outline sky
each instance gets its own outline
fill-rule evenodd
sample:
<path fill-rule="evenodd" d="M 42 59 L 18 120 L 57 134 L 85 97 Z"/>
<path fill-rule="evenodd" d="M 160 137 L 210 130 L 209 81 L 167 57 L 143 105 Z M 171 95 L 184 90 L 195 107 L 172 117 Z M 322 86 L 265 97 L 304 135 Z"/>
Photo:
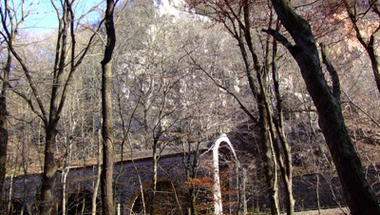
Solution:
<path fill-rule="evenodd" d="M 40 1 L 32 0 L 24 0 L 24 10 L 30 11 L 30 15 L 25 19 L 22 29 L 36 33 L 45 33 L 56 30 L 58 26 L 58 21 L 56 13 L 54 8 L 50 0 L 38 0 Z M 74 10 L 77 18 L 86 13 L 93 7 L 98 4 L 104 0 L 76 0 L 76 2 Z M 82 23 L 86 21 L 92 21 L 97 20 L 100 15 L 100 11 L 95 11 L 90 14 L 84 19 L 80 22 Z M 21 10 L 20 4 L 22 0 L 13 0 L 15 8 L 19 11 Z M 59 0 L 53 0 L 58 6 L 60 5 Z M 12 0 L 9 0 L 9 1 L 12 6 Z"/>
<path fill-rule="evenodd" d="M 30 13 L 26 19 L 21 27 L 22 30 L 30 32 L 34 34 L 43 34 L 51 32 L 56 30 L 58 26 L 58 21 L 56 12 L 50 0 L 8 0 L 11 8 L 16 8 L 16 11 L 21 11 L 21 2 L 24 2 L 24 11 L 30 11 Z M 77 18 L 88 12 L 93 7 L 100 4 L 99 9 L 101 9 L 91 13 L 81 20 L 81 23 L 88 22 L 92 23 L 97 20 L 100 20 L 102 15 L 100 11 L 105 9 L 105 0 L 75 0 L 74 10 L 76 18 Z M 156 0 L 156 2 L 160 2 L 160 12 L 164 13 L 168 13 L 172 15 L 178 15 L 179 11 L 169 4 L 169 1 L 176 5 L 180 5 L 181 0 Z M 58 7 L 60 5 L 60 1 L 65 1 L 63 0 L 53 0 Z M 119 3 L 124 0 L 120 0 Z"/>

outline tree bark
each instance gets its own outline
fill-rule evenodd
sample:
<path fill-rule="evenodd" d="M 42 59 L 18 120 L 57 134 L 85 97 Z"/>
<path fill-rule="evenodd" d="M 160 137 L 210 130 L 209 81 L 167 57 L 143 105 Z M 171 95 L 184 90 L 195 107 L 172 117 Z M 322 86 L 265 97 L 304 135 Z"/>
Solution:
<path fill-rule="evenodd" d="M 0 95 L 0 205 L 3 199 L 4 201 L 5 199 L 3 195 L 4 194 L 5 194 L 5 190 L 3 193 L 3 188 L 5 183 L 6 173 L 7 150 L 8 142 L 8 131 L 6 127 L 7 123 L 7 114 L 8 116 L 7 107 L 7 90 L 9 86 L 8 80 L 11 68 L 12 61 L 11 54 L 11 53 L 8 49 L 8 53 L 7 60 L 4 70 L 3 77 L 3 84 L 2 89 Z"/>
<path fill-rule="evenodd" d="M 113 140 L 114 142 L 112 107 L 112 59 L 113 51 L 115 47 L 116 39 L 113 16 L 115 2 L 112 0 L 107 0 L 107 5 L 105 17 L 105 22 L 107 37 L 107 43 L 105 48 L 104 57 L 101 63 L 102 67 L 102 111 L 103 123 L 102 127 L 103 149 L 103 164 L 101 178 L 101 189 L 102 203 L 103 215 L 115 215 L 115 210 L 113 198 L 113 186 L 114 151 Z"/>
<path fill-rule="evenodd" d="M 273 41 L 272 60 L 272 72 L 273 82 L 276 100 L 277 102 L 276 106 L 277 112 L 277 117 L 273 117 L 273 119 L 277 132 L 279 140 L 281 144 L 282 151 L 278 147 L 278 154 L 283 154 L 279 158 L 281 174 L 283 181 L 284 181 L 286 198 L 287 199 L 286 210 L 288 215 L 294 215 L 294 211 L 295 201 L 293 196 L 292 177 L 292 172 L 293 168 L 292 163 L 291 147 L 288 143 L 287 138 L 284 131 L 283 108 L 282 103 L 282 98 L 280 92 L 279 77 L 277 69 L 276 61 L 277 53 L 277 41 L 275 40 Z M 279 29 L 279 23 L 278 21 L 275 28 Z M 281 159 L 283 155 L 284 159 Z"/>
<path fill-rule="evenodd" d="M 273 5 L 279 18 L 296 43 L 295 45 L 291 45 L 284 37 L 277 35 L 277 39 L 284 44 L 293 56 L 301 70 L 304 81 L 317 109 L 319 117 L 319 123 L 329 148 L 335 164 L 347 203 L 353 215 L 366 214 L 380 214 L 380 206 L 374 194 L 364 176 L 361 162 L 354 148 L 346 127 L 342 113 L 340 102 L 332 94 L 323 73 L 321 68 L 318 50 L 309 23 L 294 12 L 288 0 L 272 0 Z M 272 36 L 276 34 L 272 32 Z"/>
<path fill-rule="evenodd" d="M 46 135 L 45 140 L 46 143 L 45 148 L 44 169 L 42 183 L 40 199 L 40 206 L 39 210 L 41 215 L 48 215 L 53 214 L 53 198 L 54 200 L 53 191 L 55 179 L 54 177 L 57 170 L 58 165 L 57 165 L 54 157 L 55 153 L 55 138 L 57 134 L 56 125 L 52 124 L 46 126 L 45 131 Z"/>
<path fill-rule="evenodd" d="M 267 110 L 264 106 L 263 102 L 259 97 L 258 101 L 259 109 L 260 120 L 259 118 L 261 135 L 261 144 L 260 144 L 262 152 L 262 156 L 264 163 L 264 172 L 268 189 L 271 206 L 271 215 L 280 215 L 280 208 L 278 198 L 278 182 L 277 169 L 277 165 L 274 148 L 273 147 L 273 142 L 269 130 L 268 114 Z"/>

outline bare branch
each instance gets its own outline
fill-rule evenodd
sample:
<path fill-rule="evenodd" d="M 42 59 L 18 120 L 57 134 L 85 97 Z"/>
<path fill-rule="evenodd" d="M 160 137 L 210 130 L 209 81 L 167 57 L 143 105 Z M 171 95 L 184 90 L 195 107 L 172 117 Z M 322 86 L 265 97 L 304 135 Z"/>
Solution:
<path fill-rule="evenodd" d="M 43 121 L 46 126 L 46 124 L 47 122 L 45 117 L 38 112 L 35 108 L 33 103 L 32 100 L 29 99 L 26 95 L 11 88 L 11 91 L 18 95 L 21 98 L 26 102 L 32 111 L 33 112 Z"/>
<path fill-rule="evenodd" d="M 216 86 L 223 90 L 228 94 L 234 98 L 240 106 L 243 111 L 256 123 L 258 123 L 258 121 L 256 118 L 248 109 L 239 98 L 239 97 L 227 88 L 221 84 L 211 75 L 200 65 L 198 64 L 194 58 L 190 55 L 189 54 L 190 60 L 191 58 L 193 64 L 195 65 L 197 69 L 203 72 L 206 76 L 210 78 Z"/>
<path fill-rule="evenodd" d="M 370 114 L 365 110 L 362 108 L 354 101 L 353 100 L 343 89 L 343 92 L 348 100 L 350 104 L 354 105 L 353 106 L 359 110 L 369 118 L 376 126 L 380 128 L 380 123 Z"/>

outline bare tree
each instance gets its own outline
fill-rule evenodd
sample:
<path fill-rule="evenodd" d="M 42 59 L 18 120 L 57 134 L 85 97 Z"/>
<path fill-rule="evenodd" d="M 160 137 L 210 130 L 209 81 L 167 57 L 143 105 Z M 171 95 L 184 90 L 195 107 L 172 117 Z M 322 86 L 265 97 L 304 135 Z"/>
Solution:
<path fill-rule="evenodd" d="M 367 16 L 376 15 L 378 20 L 380 17 L 380 11 L 378 7 L 378 0 L 371 0 L 367 3 L 367 7 L 361 10 L 358 7 L 357 1 L 351 1 L 351 4 L 348 0 L 343 0 L 344 5 L 346 10 L 348 14 L 354 30 L 356 34 L 356 37 L 359 42 L 364 48 L 369 56 L 376 85 L 379 93 L 380 93 L 380 65 L 376 42 L 379 38 L 378 36 L 380 29 L 380 24 L 376 25 L 373 31 L 369 26 L 364 26 L 364 28 L 368 28 L 367 30 L 371 31 L 367 40 L 365 37 L 365 32 L 361 31 L 359 22 Z M 364 3 L 360 5 L 365 5 Z"/>
<path fill-rule="evenodd" d="M 102 111 L 103 123 L 102 127 L 103 151 L 103 163 L 101 177 L 101 189 L 102 203 L 103 215 L 114 215 L 115 211 L 113 197 L 113 180 L 114 158 L 114 138 L 113 127 L 112 104 L 112 57 L 116 42 L 116 37 L 114 21 L 115 2 L 112 0 L 107 0 L 107 5 L 105 15 L 105 23 L 107 38 L 104 54 L 104 58 L 101 62 L 102 68 Z"/>
<path fill-rule="evenodd" d="M 3 186 L 5 182 L 8 141 L 7 118 L 8 113 L 7 102 L 8 91 L 11 86 L 9 81 L 10 77 L 11 69 L 13 65 L 12 58 L 12 54 L 10 50 L 11 49 L 7 49 L 7 59 L 1 76 L 2 86 L 0 93 L 0 203 L 3 199 Z M 13 45 L 16 41 L 17 33 L 19 30 L 20 26 L 24 21 L 27 16 L 28 16 L 29 12 L 25 11 L 23 7 L 23 3 L 21 3 L 23 9 L 20 14 L 16 15 L 14 10 L 11 7 L 8 0 L 5 0 L 2 6 L 0 4 L 1 25 L 3 30 L 1 36 L 9 43 Z"/>
<path fill-rule="evenodd" d="M 22 57 L 19 51 L 9 39 L 6 40 L 8 48 L 21 67 L 26 80 L 32 93 L 31 97 L 28 95 L 16 90 L 11 90 L 18 95 L 28 104 L 30 108 L 41 120 L 44 126 L 45 135 L 44 166 L 42 184 L 40 198 L 40 205 L 39 209 L 41 214 L 53 214 L 53 191 L 56 172 L 60 162 L 57 158 L 55 147 L 57 134 L 58 134 L 57 127 L 65 102 L 69 86 L 74 73 L 82 62 L 95 38 L 95 33 L 91 36 L 87 43 L 81 51 L 77 52 L 77 48 L 75 32 L 76 32 L 75 25 L 76 21 L 73 9 L 73 1 L 66 0 L 57 5 L 53 0 L 51 2 L 56 12 L 59 22 L 56 46 L 52 72 L 52 79 L 51 92 L 48 96 L 48 106 L 45 102 L 43 92 L 38 89 L 36 82 L 32 75 L 34 70 L 27 64 L 28 60 Z M 5 28 L 5 34 L 10 35 L 9 31 Z"/>
<path fill-rule="evenodd" d="M 245 75 L 251 95 L 256 103 L 259 117 L 257 118 L 255 113 L 249 109 L 248 105 L 239 98 L 235 92 L 224 85 L 203 68 L 192 59 L 196 66 L 208 76 L 219 87 L 234 98 L 239 104 L 242 110 L 260 127 L 261 137 L 260 145 L 264 164 L 264 169 L 271 205 L 272 214 L 280 214 L 280 209 L 278 197 L 278 176 L 277 169 L 281 170 L 286 193 L 287 202 L 286 209 L 288 214 L 294 214 L 294 200 L 292 190 L 292 166 L 290 146 L 287 142 L 285 134 L 283 129 L 284 125 L 282 117 L 282 100 L 280 92 L 277 67 L 275 63 L 277 55 L 277 46 L 275 42 L 272 47 L 269 38 L 260 38 L 260 35 L 254 33 L 256 29 L 263 23 L 253 24 L 252 18 L 253 14 L 253 3 L 258 8 L 257 12 L 259 15 L 267 15 L 269 18 L 263 21 L 267 26 L 273 26 L 276 22 L 271 8 L 268 9 L 265 1 L 252 2 L 247 0 L 235 1 L 222 0 L 217 2 L 199 1 L 193 1 L 193 5 L 198 13 L 204 14 L 210 17 L 217 22 L 221 23 L 230 34 L 234 38 L 238 45 L 243 62 Z M 277 105 L 275 108 L 271 100 L 270 92 L 271 84 L 268 80 L 271 72 L 272 72 L 275 95 Z M 259 49 L 256 43 L 261 44 L 263 50 Z M 268 14 L 263 14 L 262 10 L 269 11 Z M 260 41 L 254 41 L 257 36 Z M 275 117 L 275 110 L 279 114 Z M 268 50 L 273 49 L 272 53 Z"/>
<path fill-rule="evenodd" d="M 347 202 L 352 214 L 380 214 L 380 207 L 378 201 L 365 178 L 363 171 L 361 162 L 355 150 L 351 139 L 349 135 L 343 118 L 339 95 L 339 87 L 335 82 L 331 91 L 323 74 L 318 51 L 312 31 L 309 23 L 295 13 L 288 0 L 272 0 L 273 5 L 280 20 L 295 41 L 295 45 L 293 45 L 283 36 L 276 31 L 270 29 L 266 31 L 271 34 L 287 48 L 297 62 L 309 92 L 317 109 L 319 117 L 319 123 L 328 145 L 336 167 L 343 189 Z M 338 77 L 332 75 L 333 79 Z"/>

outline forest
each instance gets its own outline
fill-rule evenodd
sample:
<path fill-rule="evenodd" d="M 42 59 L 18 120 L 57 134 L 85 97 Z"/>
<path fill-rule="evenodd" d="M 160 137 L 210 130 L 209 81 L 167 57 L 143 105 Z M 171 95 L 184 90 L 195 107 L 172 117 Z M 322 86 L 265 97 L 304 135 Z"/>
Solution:
<path fill-rule="evenodd" d="M 1 0 L 0 8 L 0 214 L 82 215 L 87 214 L 118 215 L 122 214 L 177 215 L 213 214 L 266 215 L 325 214 L 380 215 L 380 173 L 378 169 L 380 160 L 380 2 L 376 0 L 98 0 Z M 41 30 L 33 21 L 47 19 Z"/>

